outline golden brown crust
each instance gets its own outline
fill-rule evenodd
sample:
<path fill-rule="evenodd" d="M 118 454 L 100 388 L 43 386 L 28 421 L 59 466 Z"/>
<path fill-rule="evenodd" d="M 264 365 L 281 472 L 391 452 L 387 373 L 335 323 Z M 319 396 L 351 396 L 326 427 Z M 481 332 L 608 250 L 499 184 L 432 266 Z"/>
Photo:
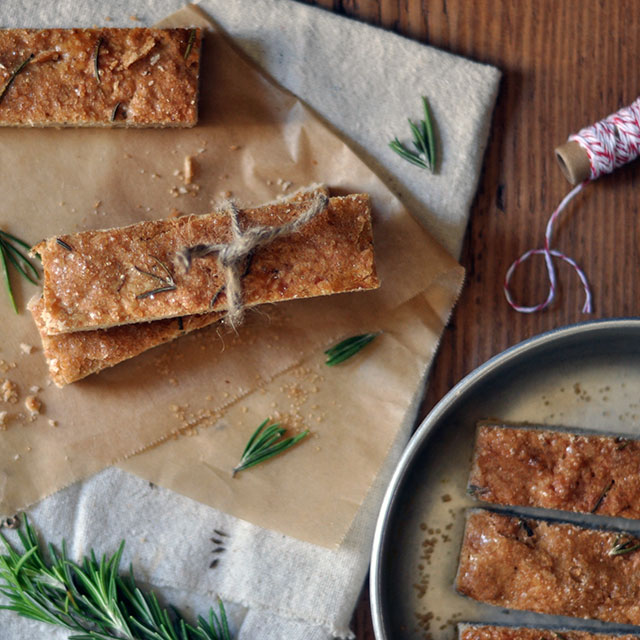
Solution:
<path fill-rule="evenodd" d="M 604 435 L 581 435 L 545 429 L 512 427 L 501 425 L 485 424 L 478 427 L 472 471 L 469 482 L 470 492 L 481 501 L 507 505 L 531 506 L 640 519 L 640 441 Z"/>
<path fill-rule="evenodd" d="M 143 28 L 125 29 L 106 28 L 102 29 L 5 29 L 0 31 L 0 126 L 194 126 L 197 121 L 198 80 L 202 34 L 200 29 L 157 29 Z M 26 62 L 23 68 L 16 74 L 21 64 Z"/>
<path fill-rule="evenodd" d="M 226 308 L 223 273 L 214 254 L 195 260 L 187 272 L 176 265 L 176 257 L 181 249 L 198 244 L 228 243 L 231 238 L 229 216 L 225 212 L 205 215 L 144 222 L 117 229 L 84 232 L 46 240 L 33 249 L 41 255 L 44 272 L 44 323 L 49 334 L 95 329 L 222 310 Z M 344 292 L 377 288 L 379 283 L 375 272 L 369 197 L 362 193 L 339 198 L 330 198 L 328 207 L 297 232 L 277 239 L 256 251 L 242 282 L 245 306 Z M 309 205 L 302 203 L 277 203 L 240 211 L 241 228 L 253 225 L 279 225 L 298 217 Z M 163 288 L 162 278 L 171 278 L 176 288 L 149 295 L 151 291 Z"/>
<path fill-rule="evenodd" d="M 464 536 L 456 585 L 459 592 L 479 601 L 502 607 L 636 625 L 640 623 L 640 549 L 620 555 L 611 555 L 614 547 L 627 541 L 631 550 L 637 541 L 623 534 L 528 518 L 524 519 L 491 512 L 478 510 L 469 514 Z"/>
<path fill-rule="evenodd" d="M 459 625 L 459 640 L 578 640 L 637 640 L 638 636 L 628 635 L 616 635 L 573 630 L 561 629 L 556 630 L 537 628 L 484 625 L 468 625 Z"/>
<path fill-rule="evenodd" d="M 44 306 L 42 298 L 37 298 L 30 301 L 28 307 L 33 317 L 41 337 L 44 355 L 48 365 L 50 377 L 59 388 L 138 355 L 145 351 L 217 322 L 224 314 L 218 312 L 132 325 L 125 325 L 108 329 L 78 332 L 49 336 L 46 332 L 42 316 Z"/>

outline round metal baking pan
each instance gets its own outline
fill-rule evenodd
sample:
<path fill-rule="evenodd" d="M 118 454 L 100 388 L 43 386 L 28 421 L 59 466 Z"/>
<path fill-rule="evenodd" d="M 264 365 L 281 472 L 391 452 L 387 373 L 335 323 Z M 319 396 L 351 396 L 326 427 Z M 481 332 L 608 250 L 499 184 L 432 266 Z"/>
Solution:
<path fill-rule="evenodd" d="M 525 341 L 492 358 L 458 383 L 434 408 L 418 428 L 403 453 L 385 494 L 375 531 L 370 578 L 370 592 L 374 629 L 377 640 L 417 640 L 454 638 L 456 621 L 493 622 L 503 624 L 549 624 L 550 618 L 529 613 L 511 612 L 472 601 L 457 594 L 453 586 L 467 507 L 480 506 L 467 495 L 466 489 L 476 424 L 485 419 L 554 425 L 622 434 L 640 435 L 640 318 L 590 322 L 555 330 Z M 553 624 L 598 630 L 600 623 L 553 617 Z M 573 519 L 589 518 L 575 514 Z"/>

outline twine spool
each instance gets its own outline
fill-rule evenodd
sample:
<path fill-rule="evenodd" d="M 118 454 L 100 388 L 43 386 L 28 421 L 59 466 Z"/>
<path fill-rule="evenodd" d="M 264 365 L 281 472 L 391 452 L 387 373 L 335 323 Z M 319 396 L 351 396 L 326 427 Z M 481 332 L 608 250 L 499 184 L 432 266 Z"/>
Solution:
<path fill-rule="evenodd" d="M 512 308 L 522 313 L 533 313 L 544 309 L 552 303 L 555 297 L 557 283 L 553 259 L 557 258 L 572 266 L 582 283 L 585 293 L 585 302 L 581 311 L 589 314 L 592 310 L 592 295 L 587 279 L 583 271 L 571 258 L 560 252 L 551 248 L 553 225 L 560 214 L 580 191 L 591 181 L 611 172 L 637 158 L 640 154 L 640 96 L 630 105 L 608 116 L 604 119 L 569 136 L 568 141 L 555 150 L 556 157 L 565 176 L 575 187 L 565 197 L 549 218 L 546 229 L 544 247 L 530 250 L 526 252 L 512 263 L 505 276 L 504 287 L 505 297 Z M 549 292 L 545 301 L 530 307 L 518 305 L 513 299 L 509 287 L 510 281 L 516 268 L 533 255 L 543 255 L 549 281 Z"/>

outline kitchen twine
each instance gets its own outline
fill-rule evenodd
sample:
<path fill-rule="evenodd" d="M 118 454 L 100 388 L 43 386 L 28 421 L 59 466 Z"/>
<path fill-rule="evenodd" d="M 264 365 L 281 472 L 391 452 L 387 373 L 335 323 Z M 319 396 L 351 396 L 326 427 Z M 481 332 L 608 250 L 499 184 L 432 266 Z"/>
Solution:
<path fill-rule="evenodd" d="M 557 283 L 553 258 L 558 258 L 573 267 L 583 286 L 585 294 L 585 301 L 582 309 L 583 313 L 592 313 L 592 294 L 585 274 L 573 259 L 550 247 L 554 224 L 557 218 L 579 192 L 590 182 L 637 158 L 640 154 L 640 96 L 630 105 L 600 121 L 569 136 L 568 140 L 577 142 L 584 150 L 588 156 L 590 167 L 590 175 L 588 179 L 579 184 L 568 193 L 553 212 L 546 226 L 544 247 L 530 250 L 515 260 L 506 272 L 504 283 L 504 292 L 509 305 L 517 311 L 524 313 L 533 313 L 544 309 L 552 303 L 556 295 Z M 509 288 L 511 278 L 517 267 L 534 255 L 544 255 L 549 281 L 549 292 L 545 301 L 533 306 L 521 306 L 514 301 Z"/>
<path fill-rule="evenodd" d="M 247 264 L 256 249 L 268 245 L 276 239 L 298 231 L 328 207 L 329 197 L 319 193 L 295 219 L 277 226 L 256 225 L 243 231 L 240 226 L 239 211 L 233 202 L 229 202 L 226 208 L 230 216 L 232 239 L 230 243 L 208 244 L 201 244 L 182 249 L 177 256 L 184 270 L 189 271 L 193 258 L 201 258 L 216 253 L 218 254 L 218 264 L 225 277 L 225 283 L 212 300 L 212 305 L 222 291 L 226 289 L 228 310 L 224 320 L 234 328 L 242 322 L 245 310 L 242 285 L 242 279 L 246 273 Z"/>

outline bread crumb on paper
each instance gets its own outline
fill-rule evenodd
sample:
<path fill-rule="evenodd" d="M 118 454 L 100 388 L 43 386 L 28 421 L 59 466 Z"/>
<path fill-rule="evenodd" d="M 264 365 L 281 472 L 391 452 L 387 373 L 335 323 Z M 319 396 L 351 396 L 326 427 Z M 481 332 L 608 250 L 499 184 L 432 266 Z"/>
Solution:
<path fill-rule="evenodd" d="M 20 343 L 20 348 L 22 352 L 23 353 L 28 355 L 34 352 L 34 347 L 31 345 L 26 343 Z"/>
<path fill-rule="evenodd" d="M 184 166 L 183 170 L 184 176 L 184 182 L 188 185 L 192 183 L 195 173 L 196 169 L 196 165 L 194 160 L 191 155 L 186 155 L 184 159 Z"/>
<path fill-rule="evenodd" d="M 4 402 L 12 403 L 13 404 L 17 403 L 19 397 L 17 384 L 8 379 L 5 379 L 0 386 L 1 397 Z"/>
<path fill-rule="evenodd" d="M 40 414 L 41 409 L 42 405 L 41 401 L 34 395 L 30 395 L 25 398 L 24 406 L 29 412 L 32 418 Z"/>
<path fill-rule="evenodd" d="M 5 430 L 7 430 L 6 429 L 8 425 L 8 412 L 6 411 L 0 411 L 0 431 Z"/>

